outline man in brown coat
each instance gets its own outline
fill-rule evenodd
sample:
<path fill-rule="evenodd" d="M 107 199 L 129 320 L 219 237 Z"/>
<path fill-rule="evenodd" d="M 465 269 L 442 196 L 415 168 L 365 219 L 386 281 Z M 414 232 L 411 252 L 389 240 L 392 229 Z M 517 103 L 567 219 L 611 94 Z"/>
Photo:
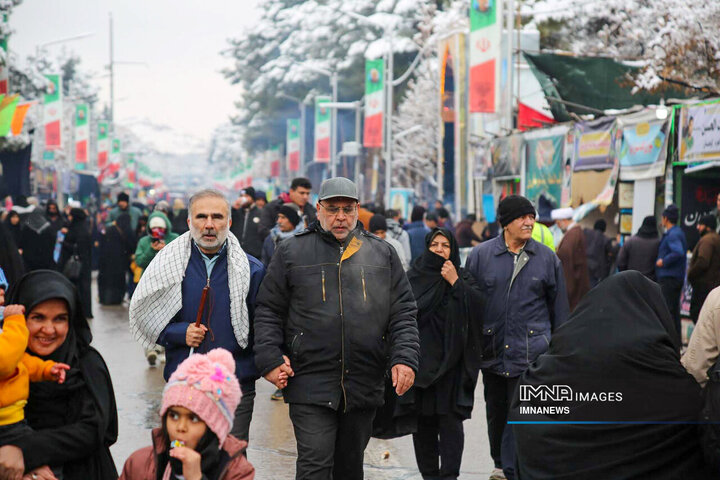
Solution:
<path fill-rule="evenodd" d="M 700 239 L 693 250 L 691 262 L 687 274 L 687 278 L 693 288 L 691 302 L 690 315 L 693 321 L 697 322 L 700 310 L 710 291 L 720 285 L 720 236 L 716 232 L 717 222 L 714 215 L 709 214 L 702 217 L 696 227 L 700 234 Z"/>
<path fill-rule="evenodd" d="M 552 218 L 564 233 L 563 237 L 557 249 L 557 256 L 561 259 L 564 274 L 570 309 L 571 313 L 582 298 L 590 289 L 590 285 L 585 238 L 581 225 L 574 223 L 573 216 L 573 208 L 560 208 L 552 211 Z"/>

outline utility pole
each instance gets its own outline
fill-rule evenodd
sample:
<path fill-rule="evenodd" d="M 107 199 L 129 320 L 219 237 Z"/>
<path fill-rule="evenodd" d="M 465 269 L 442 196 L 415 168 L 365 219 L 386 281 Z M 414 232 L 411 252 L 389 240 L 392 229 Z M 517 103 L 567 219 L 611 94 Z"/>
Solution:
<path fill-rule="evenodd" d="M 108 68 L 109 70 L 110 92 L 110 96 L 109 119 L 111 125 L 114 125 L 114 57 L 113 34 L 113 22 L 112 13 L 109 13 L 109 58 L 110 60 Z"/>

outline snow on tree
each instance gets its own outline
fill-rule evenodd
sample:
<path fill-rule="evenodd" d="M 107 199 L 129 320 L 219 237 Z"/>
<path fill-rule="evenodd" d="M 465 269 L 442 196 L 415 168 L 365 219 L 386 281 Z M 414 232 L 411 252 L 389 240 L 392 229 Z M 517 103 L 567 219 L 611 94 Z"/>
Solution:
<path fill-rule="evenodd" d="M 709 87 L 715 91 L 720 90 L 720 37 L 717 33 L 720 29 L 720 2 L 713 0 L 608 0 L 601 2 L 592 2 L 577 0 L 536 0 L 527 2 L 523 7 L 523 14 L 542 31 L 555 30 L 556 36 L 551 38 L 553 47 L 567 48 L 578 54 L 607 56 L 623 60 L 639 60 L 645 68 L 635 80 L 637 87 L 651 90 L 659 86 L 664 79 L 688 83 L 697 87 Z"/>
<path fill-rule="evenodd" d="M 437 187 L 438 138 L 440 98 L 439 63 L 436 46 L 439 39 L 453 32 L 468 29 L 467 4 L 464 0 L 456 0 L 446 6 L 446 10 L 438 11 L 435 5 L 428 5 L 423 12 L 423 17 L 417 28 L 418 32 L 414 39 L 421 47 L 422 59 L 409 82 L 393 118 L 393 183 L 408 188 L 414 188 L 418 197 L 423 195 L 423 181 Z"/>
<path fill-rule="evenodd" d="M 328 77 L 301 66 L 302 64 L 339 72 L 339 96 L 341 101 L 353 101 L 361 97 L 364 89 L 364 63 L 367 53 L 380 57 L 388 46 L 383 36 L 383 29 L 369 25 L 343 12 L 350 12 L 370 18 L 371 22 L 393 29 L 394 35 L 393 47 L 398 68 L 402 70 L 412 59 L 419 46 L 413 41 L 423 9 L 436 1 L 424 0 L 355 0 L 351 2 L 340 0 L 264 0 L 260 5 L 263 15 L 259 22 L 230 43 L 230 48 L 225 53 L 235 64 L 224 73 L 230 82 L 243 86 L 242 99 L 238 102 L 239 112 L 236 122 L 248 128 L 245 143 L 250 150 L 262 150 L 276 143 L 278 138 L 284 138 L 286 117 L 295 116 L 296 106 L 277 94 L 282 93 L 303 99 L 314 89 L 319 92 L 330 93 Z"/>
<path fill-rule="evenodd" d="M 422 195 L 421 187 L 424 180 L 436 186 L 438 148 L 439 76 L 437 58 L 432 56 L 421 62 L 416 71 L 416 77 L 410 81 L 403 99 L 393 120 L 393 132 L 395 136 L 393 148 L 393 182 L 398 186 L 416 189 L 417 195 Z M 405 135 L 398 138 L 400 132 L 409 132 Z"/>

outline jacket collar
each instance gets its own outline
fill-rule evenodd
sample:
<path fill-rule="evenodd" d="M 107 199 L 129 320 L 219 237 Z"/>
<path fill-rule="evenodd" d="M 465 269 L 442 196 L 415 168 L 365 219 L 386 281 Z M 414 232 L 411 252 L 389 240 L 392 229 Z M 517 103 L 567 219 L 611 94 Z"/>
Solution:
<path fill-rule="evenodd" d="M 500 234 L 491 240 L 494 244 L 494 251 L 495 257 L 509 251 L 505 242 L 504 235 L 504 230 L 500 230 Z M 530 238 L 526 243 L 523 249 L 523 251 L 527 252 L 533 255 L 537 253 L 537 243 L 534 239 Z"/>

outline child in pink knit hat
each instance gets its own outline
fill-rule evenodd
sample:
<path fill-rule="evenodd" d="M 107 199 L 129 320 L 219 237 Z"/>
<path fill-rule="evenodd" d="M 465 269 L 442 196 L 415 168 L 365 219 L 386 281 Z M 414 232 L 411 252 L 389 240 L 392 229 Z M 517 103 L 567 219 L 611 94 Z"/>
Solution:
<path fill-rule="evenodd" d="M 241 391 L 235 372 L 235 362 L 231 354 L 223 349 L 215 349 L 205 354 L 194 354 L 180 364 L 170 378 L 164 390 L 161 411 L 162 427 L 153 431 L 153 445 L 139 450 L 132 454 L 126 462 L 120 479 L 133 480 L 179 480 L 250 480 L 254 478 L 254 469 L 244 456 L 247 443 L 229 435 L 232 426 L 235 410 L 240 401 Z"/>

